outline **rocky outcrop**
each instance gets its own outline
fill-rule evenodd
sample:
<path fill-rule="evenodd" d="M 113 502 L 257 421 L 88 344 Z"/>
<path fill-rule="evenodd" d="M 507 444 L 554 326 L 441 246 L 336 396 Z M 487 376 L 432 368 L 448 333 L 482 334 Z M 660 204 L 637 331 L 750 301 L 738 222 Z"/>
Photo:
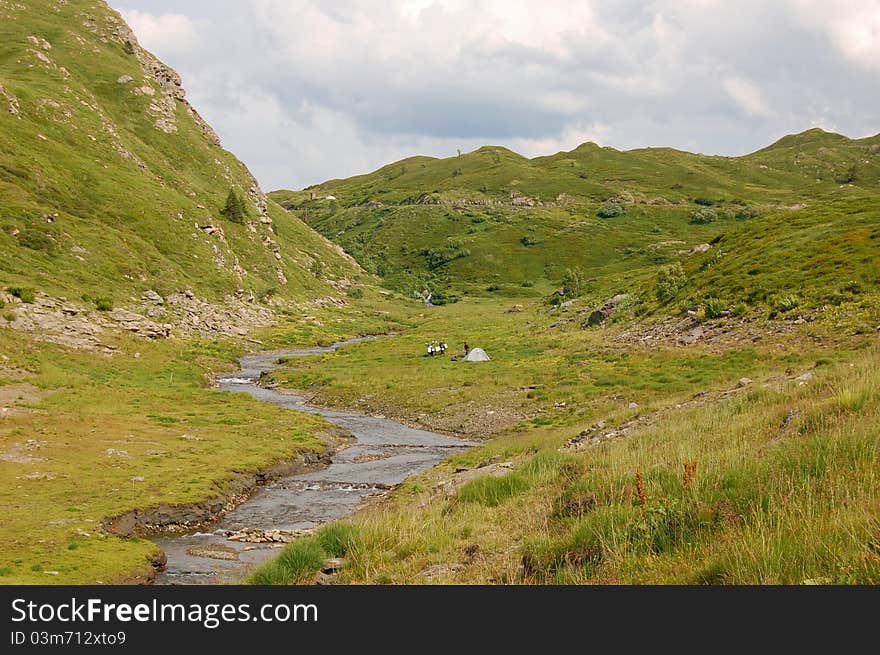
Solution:
<path fill-rule="evenodd" d="M 121 20 L 112 16 L 108 19 L 115 25 L 114 39 L 121 44 L 124 49 L 135 57 L 140 65 L 146 79 L 155 83 L 159 89 L 159 98 L 148 106 L 148 114 L 154 121 L 156 128 L 167 133 L 173 133 L 177 131 L 176 109 L 178 104 L 188 113 L 202 133 L 215 145 L 221 146 L 219 136 L 198 113 L 186 99 L 186 94 L 180 75 L 175 71 L 157 59 L 140 45 L 132 30 Z M 145 93 L 143 86 L 132 89 L 132 93 Z"/>
<path fill-rule="evenodd" d="M 620 304 L 629 297 L 627 294 L 618 294 L 608 300 L 601 306 L 593 311 L 588 318 L 588 325 L 593 326 L 598 326 L 605 322 L 615 311 Z"/>
<path fill-rule="evenodd" d="M 4 85 L 0 82 L 0 96 L 5 100 L 7 107 L 9 113 L 20 118 L 20 104 L 18 98 L 4 87 Z"/>

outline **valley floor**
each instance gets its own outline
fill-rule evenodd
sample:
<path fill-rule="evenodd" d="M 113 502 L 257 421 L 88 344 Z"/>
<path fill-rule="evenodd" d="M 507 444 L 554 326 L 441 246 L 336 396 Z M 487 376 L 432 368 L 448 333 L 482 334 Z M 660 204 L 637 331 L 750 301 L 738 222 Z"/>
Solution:
<path fill-rule="evenodd" d="M 872 334 L 855 334 L 844 308 L 810 323 L 771 323 L 734 318 L 703 322 L 703 338 L 686 346 L 657 324 L 657 344 L 647 345 L 622 324 L 582 329 L 580 304 L 553 310 L 538 300 L 473 300 L 444 307 L 376 303 L 294 319 L 259 332 L 261 350 L 328 342 L 353 334 L 399 332 L 395 338 L 370 341 L 318 357 L 290 360 L 263 382 L 304 391 L 312 402 L 390 416 L 411 425 L 481 440 L 481 445 L 401 485 L 386 500 L 296 541 L 251 577 L 257 583 L 312 582 L 328 556 L 345 557 L 345 568 L 321 581 L 343 583 L 869 583 L 880 582 L 877 374 L 880 357 Z M 29 584 L 148 581 L 159 554 L 149 539 L 106 530 L 106 519 L 138 508 L 187 506 L 212 498 L 228 505 L 242 492 L 241 479 L 303 453 L 323 451 L 334 439 L 323 420 L 213 390 L 210 373 L 230 369 L 243 346 L 224 341 L 115 337 L 112 356 L 41 343 L 9 329 L 2 331 L 0 458 L 2 505 L 12 510 L 0 528 L 0 582 Z M 476 364 L 450 360 L 465 344 L 486 349 L 493 360 Z M 448 341 L 447 357 L 425 357 L 425 342 Z"/>
<path fill-rule="evenodd" d="M 727 333 L 727 343 L 635 346 L 619 338 L 623 329 L 566 329 L 564 316 L 538 305 L 513 313 L 505 303 L 467 302 L 433 311 L 420 326 L 393 340 L 365 344 L 310 362 L 301 360 L 274 374 L 274 382 L 310 391 L 318 401 L 394 415 L 420 425 L 489 439 L 484 444 L 401 486 L 389 501 L 290 545 L 278 560 L 255 573 L 254 583 L 312 582 L 324 557 L 345 555 L 347 565 L 331 579 L 337 583 L 730 583 L 736 584 L 873 583 L 880 581 L 878 366 L 880 355 L 872 337 L 842 332 L 837 316 L 787 329 L 762 328 L 767 337 L 744 345 L 737 334 L 752 334 L 755 325 L 706 325 L 707 333 Z M 436 339 L 485 347 L 493 359 L 487 363 L 466 363 L 422 357 L 423 342 Z"/>

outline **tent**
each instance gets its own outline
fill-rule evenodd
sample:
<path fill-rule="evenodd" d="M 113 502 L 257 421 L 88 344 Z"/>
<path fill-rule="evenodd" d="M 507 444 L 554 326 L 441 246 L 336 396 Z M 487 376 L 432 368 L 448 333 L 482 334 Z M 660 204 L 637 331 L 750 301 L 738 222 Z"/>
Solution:
<path fill-rule="evenodd" d="M 486 361 L 490 361 L 490 358 L 486 352 L 481 348 L 473 348 L 464 359 L 464 361 L 475 362 Z"/>

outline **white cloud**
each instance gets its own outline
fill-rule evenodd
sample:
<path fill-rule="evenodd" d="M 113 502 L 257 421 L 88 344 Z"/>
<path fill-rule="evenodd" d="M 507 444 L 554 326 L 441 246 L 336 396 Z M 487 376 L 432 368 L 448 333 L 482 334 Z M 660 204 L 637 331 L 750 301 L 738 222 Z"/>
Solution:
<path fill-rule="evenodd" d="M 750 116 L 761 117 L 767 117 L 773 115 L 767 105 L 760 90 L 755 83 L 747 79 L 739 77 L 730 77 L 724 80 L 724 87 L 729 95 L 746 114 Z"/>
<path fill-rule="evenodd" d="M 120 13 L 136 34 L 140 43 L 149 50 L 169 56 L 190 52 L 198 48 L 198 35 L 194 23 L 188 16 L 177 13 L 171 13 L 156 15 L 135 9 L 120 8 Z"/>
<path fill-rule="evenodd" d="M 880 3 L 876 0 L 837 0 L 830 2 L 823 0 L 791 0 L 792 5 L 801 20 L 826 33 L 833 44 L 842 54 L 852 61 L 868 69 L 880 70 Z"/>
<path fill-rule="evenodd" d="M 856 136 L 878 132 L 880 3 L 876 0 L 799 0 L 723 2 L 719 0 L 652 0 L 610 3 L 591 0 L 390 0 L 380 3 L 363 0 L 124 0 L 126 17 L 144 45 L 181 72 L 190 99 L 219 132 L 225 144 L 250 166 L 266 188 L 300 187 L 329 178 L 369 171 L 396 159 L 417 154 L 447 156 L 488 144 L 504 145 L 528 155 L 549 154 L 591 140 L 616 147 L 669 146 L 722 154 L 739 154 L 762 147 L 783 133 L 803 130 L 817 120 Z"/>

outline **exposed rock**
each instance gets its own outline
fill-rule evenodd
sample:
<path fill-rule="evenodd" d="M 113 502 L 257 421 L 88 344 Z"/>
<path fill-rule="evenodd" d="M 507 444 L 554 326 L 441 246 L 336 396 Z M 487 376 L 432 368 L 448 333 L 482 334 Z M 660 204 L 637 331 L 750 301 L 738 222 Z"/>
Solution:
<path fill-rule="evenodd" d="M 429 566 L 421 571 L 417 575 L 420 577 L 432 578 L 448 576 L 449 575 L 454 574 L 465 569 L 467 567 L 463 564 L 455 563 L 448 564 L 444 563 Z"/>
<path fill-rule="evenodd" d="M 638 403 L 634 402 L 630 402 L 628 405 L 628 409 L 635 410 L 633 409 L 638 409 L 639 407 Z"/>
<path fill-rule="evenodd" d="M 802 385 L 812 380 L 815 376 L 814 372 L 809 371 L 794 379 Z"/>
<path fill-rule="evenodd" d="M 703 243 L 696 246 L 688 253 L 690 257 L 691 256 L 697 254 L 704 253 L 711 249 L 711 245 L 707 243 Z"/>
<path fill-rule="evenodd" d="M 346 562 L 344 558 L 329 558 L 324 561 L 322 565 L 321 571 L 326 574 L 336 573 L 340 570 L 345 566 Z"/>
<path fill-rule="evenodd" d="M 685 345 L 691 345 L 700 339 L 704 334 L 704 329 L 700 324 L 688 330 L 685 334 L 679 336 L 678 341 Z"/>
<path fill-rule="evenodd" d="M 193 546 L 187 549 L 188 554 L 195 557 L 207 558 L 221 560 L 239 560 L 239 553 L 235 548 L 222 544 L 210 544 L 202 546 Z"/>
<path fill-rule="evenodd" d="M 150 289 L 145 291 L 142 295 L 142 300 L 153 304 L 160 305 L 164 305 L 165 301 L 163 297 L 155 291 Z"/>
<path fill-rule="evenodd" d="M 293 541 L 300 537 L 308 535 L 314 532 L 314 529 L 289 530 L 274 529 L 266 530 L 252 528 L 245 528 L 235 531 L 228 531 L 225 536 L 231 541 L 249 543 L 276 543 L 285 544 Z"/>
<path fill-rule="evenodd" d="M 20 104 L 18 98 L 5 88 L 1 82 L 0 85 L 0 97 L 4 98 L 7 104 L 7 108 L 9 113 L 20 118 Z"/>
<path fill-rule="evenodd" d="M 742 388 L 752 384 L 753 380 L 747 377 L 742 377 L 738 382 L 738 386 Z"/>
<path fill-rule="evenodd" d="M 114 309 L 109 315 L 111 319 L 117 323 L 121 328 L 147 338 L 152 339 L 159 339 L 166 338 L 171 334 L 171 324 L 161 324 L 150 320 L 139 314 L 123 309 Z"/>
<path fill-rule="evenodd" d="M 118 84 L 127 84 L 133 81 L 133 77 L 129 75 L 123 75 L 118 78 L 117 81 Z"/>
<path fill-rule="evenodd" d="M 608 300 L 600 307 L 593 311 L 588 318 L 588 325 L 593 326 L 597 326 L 605 322 L 614 312 L 621 303 L 629 297 L 628 294 L 618 294 Z"/>
<path fill-rule="evenodd" d="M 448 498 L 452 496 L 461 486 L 470 481 L 477 478 L 486 476 L 491 477 L 503 477 L 509 474 L 513 471 L 514 466 L 512 462 L 497 462 L 470 469 L 459 469 L 453 477 L 439 482 L 432 487 L 432 494 L 441 494 Z"/>
<path fill-rule="evenodd" d="M 524 311 L 524 308 L 522 304 L 516 304 L 510 308 L 506 310 L 506 313 L 520 313 Z"/>

